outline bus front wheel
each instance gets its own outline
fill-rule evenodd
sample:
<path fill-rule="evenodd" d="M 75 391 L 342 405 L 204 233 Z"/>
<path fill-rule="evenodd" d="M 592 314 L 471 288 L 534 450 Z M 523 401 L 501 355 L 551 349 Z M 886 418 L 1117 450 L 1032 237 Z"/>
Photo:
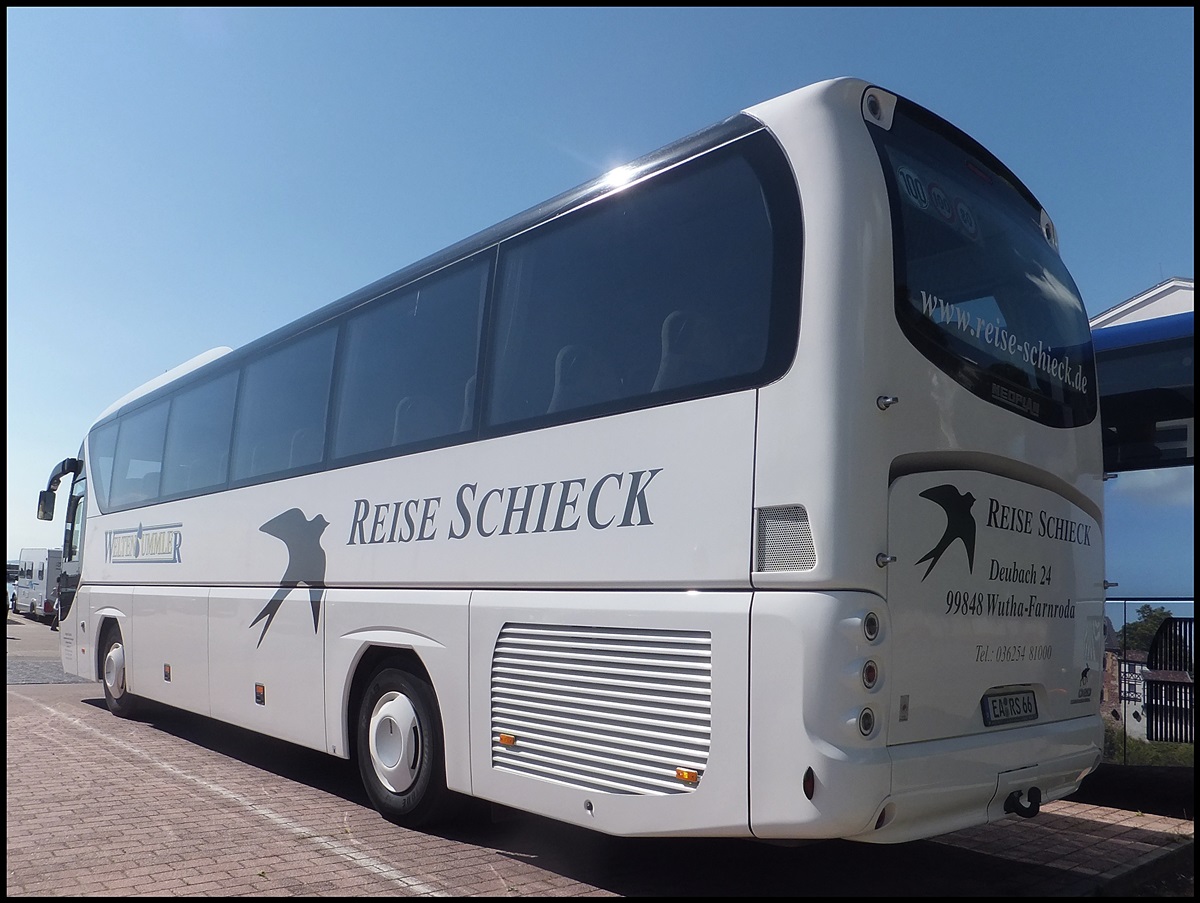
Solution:
<path fill-rule="evenodd" d="M 102 660 L 102 679 L 107 707 L 115 715 L 125 718 L 131 718 L 135 713 L 137 708 L 136 699 L 127 690 L 125 652 L 120 628 L 113 622 L 105 627 L 101 640 Z"/>
<path fill-rule="evenodd" d="M 446 820 L 458 808 L 456 795 L 446 789 L 443 733 L 436 697 L 430 684 L 425 680 L 399 668 L 385 667 L 374 674 L 367 686 L 358 710 L 356 737 L 357 761 L 364 787 L 373 805 L 388 820 L 406 827 L 416 827 Z"/>

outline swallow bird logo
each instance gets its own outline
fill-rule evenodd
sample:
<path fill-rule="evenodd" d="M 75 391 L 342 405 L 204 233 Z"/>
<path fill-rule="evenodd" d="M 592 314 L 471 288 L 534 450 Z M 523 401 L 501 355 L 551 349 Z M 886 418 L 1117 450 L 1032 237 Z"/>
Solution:
<path fill-rule="evenodd" d="M 960 493 L 954 485 L 945 484 L 922 491 L 919 495 L 936 503 L 944 510 L 947 521 L 943 535 L 932 549 L 915 563 L 919 564 L 929 561 L 929 565 L 922 577 L 922 581 L 926 578 L 950 546 L 957 540 L 961 541 L 967 556 L 969 570 L 973 572 L 973 563 L 976 535 L 976 522 L 970 510 L 977 499 L 969 492 Z"/>
<path fill-rule="evenodd" d="M 320 609 L 325 587 L 326 556 L 320 542 L 322 534 L 329 524 L 320 513 L 309 520 L 299 508 L 292 508 L 264 523 L 259 530 L 283 541 L 287 548 L 288 561 L 278 588 L 268 603 L 251 623 L 250 628 L 264 620 L 257 646 L 261 645 L 266 632 L 283 602 L 292 590 L 302 585 L 307 586 L 311 605 L 315 632 L 319 623 Z"/>

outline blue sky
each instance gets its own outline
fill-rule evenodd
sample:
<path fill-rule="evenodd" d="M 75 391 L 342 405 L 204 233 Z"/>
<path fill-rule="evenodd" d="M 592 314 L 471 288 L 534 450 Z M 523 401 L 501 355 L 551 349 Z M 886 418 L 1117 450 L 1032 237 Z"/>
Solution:
<path fill-rule="evenodd" d="M 1056 220 L 1064 256 L 1093 316 L 1172 276 L 1194 277 L 1194 9 L 610 8 L 107 8 L 7 8 L 8 558 L 25 546 L 61 546 L 61 513 L 52 525 L 35 520 L 36 497 L 54 463 L 75 453 L 88 426 L 110 403 L 145 381 L 214 346 L 241 344 L 526 208 L 759 101 L 824 78 L 851 74 L 877 83 L 943 114 L 998 154 L 1027 183 Z M 1190 467 L 1142 487 L 1123 477 L 1110 521 L 1110 569 L 1128 595 L 1192 595 L 1193 476 Z"/>

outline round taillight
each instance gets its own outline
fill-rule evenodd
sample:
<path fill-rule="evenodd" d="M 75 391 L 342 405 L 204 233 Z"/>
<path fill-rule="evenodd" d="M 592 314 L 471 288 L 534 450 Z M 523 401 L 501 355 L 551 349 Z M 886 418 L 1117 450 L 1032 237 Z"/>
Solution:
<path fill-rule="evenodd" d="M 860 713 L 858 719 L 858 726 L 861 734 L 865 737 L 870 736 L 874 729 L 875 723 L 875 717 L 873 711 L 869 708 L 864 708 Z"/>
<path fill-rule="evenodd" d="M 864 665 L 862 671 L 862 678 L 864 686 L 868 689 L 873 689 L 878 682 L 879 672 L 877 664 L 872 660 L 868 660 Z"/>

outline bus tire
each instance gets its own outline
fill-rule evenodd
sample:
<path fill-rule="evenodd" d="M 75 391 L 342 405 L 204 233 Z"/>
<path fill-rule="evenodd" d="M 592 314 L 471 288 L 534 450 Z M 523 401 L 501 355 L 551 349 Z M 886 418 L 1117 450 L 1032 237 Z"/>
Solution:
<path fill-rule="evenodd" d="M 459 810 L 459 796 L 446 789 L 444 743 L 439 709 L 434 691 L 427 681 L 399 668 L 385 666 L 375 673 L 366 687 L 357 715 L 356 744 L 358 768 L 367 794 L 375 808 L 388 820 L 405 827 L 417 827 L 445 821 Z"/>
<path fill-rule="evenodd" d="M 119 625 L 110 622 L 104 629 L 101 640 L 102 660 L 102 679 L 106 704 L 111 713 L 119 717 L 130 718 L 136 714 L 138 700 L 127 691 L 125 655 L 121 631 Z"/>

